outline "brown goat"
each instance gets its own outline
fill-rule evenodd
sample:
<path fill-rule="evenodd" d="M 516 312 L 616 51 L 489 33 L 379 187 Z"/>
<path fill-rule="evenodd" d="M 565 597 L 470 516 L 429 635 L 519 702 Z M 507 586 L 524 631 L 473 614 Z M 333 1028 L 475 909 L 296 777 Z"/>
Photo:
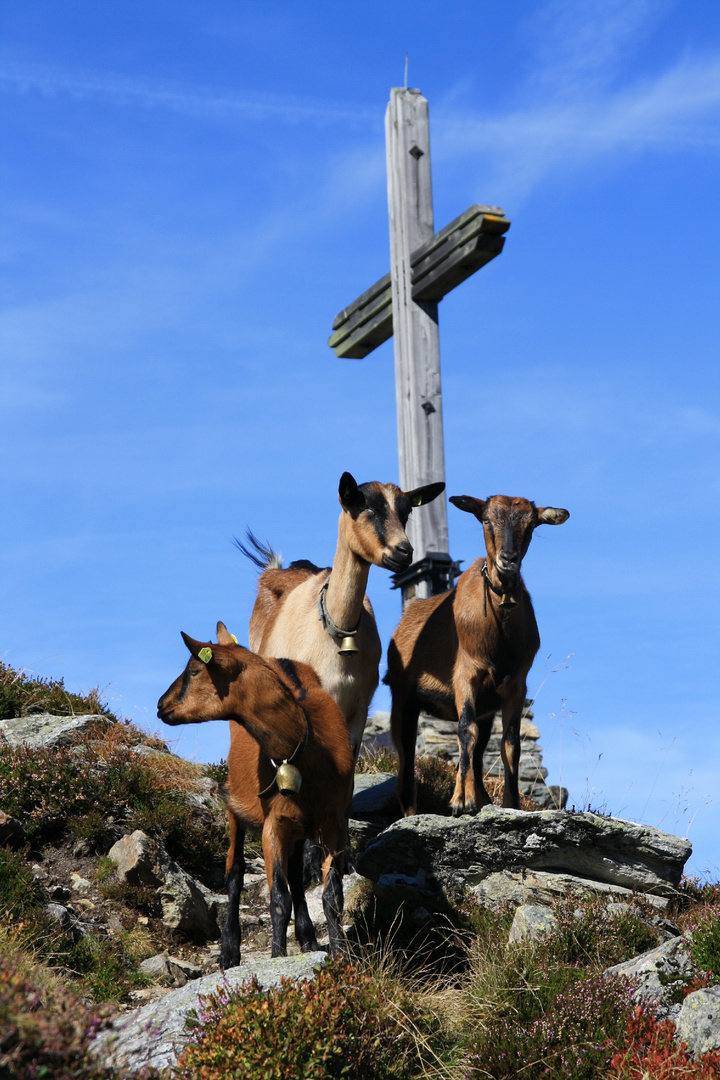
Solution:
<path fill-rule="evenodd" d="M 414 552 L 404 531 L 411 509 L 432 502 L 444 489 L 444 483 L 433 483 L 404 493 L 397 485 L 372 482 L 358 485 L 350 473 L 343 473 L 339 486 L 340 513 L 337 548 L 332 567 L 322 569 L 304 559 L 283 570 L 274 551 L 259 544 L 250 532 L 248 537 L 259 557 L 239 543 L 240 549 L 262 569 L 249 629 L 250 648 L 263 657 L 282 656 L 309 664 L 317 673 L 324 689 L 335 699 L 344 714 L 354 755 L 357 759 L 372 697 L 377 687 L 382 649 L 372 608 L 365 591 L 371 563 L 396 572 L 409 567 Z M 358 651 L 339 651 L 342 640 L 352 638 Z"/>
<path fill-rule="evenodd" d="M 341 919 L 343 906 L 342 876 L 346 841 L 346 818 L 352 792 L 353 758 L 343 714 L 309 667 L 286 660 L 265 660 L 238 645 L 220 621 L 217 627 L 219 645 L 196 641 L 182 633 L 191 657 L 184 671 L 158 701 L 158 716 L 164 723 L 173 725 L 222 719 L 230 720 L 229 774 L 225 790 L 230 829 L 230 845 L 225 866 L 229 905 L 221 942 L 221 966 L 226 969 L 240 963 L 239 901 L 245 873 L 244 840 L 247 825 L 262 829 L 262 846 L 269 889 L 272 930 L 272 956 L 285 955 L 291 908 L 295 908 L 295 934 L 304 952 L 319 949 L 305 899 L 302 877 L 303 842 L 309 838 L 319 841 L 322 850 L 323 904 L 328 926 L 331 953 L 336 956 L 342 949 Z M 287 785 L 288 761 L 291 775 L 300 771 L 302 783 L 296 792 Z"/>
<path fill-rule="evenodd" d="M 495 712 L 502 709 L 502 755 L 505 777 L 503 806 L 519 808 L 518 770 L 520 753 L 520 722 L 526 694 L 526 678 L 541 643 L 531 599 L 519 572 L 535 528 L 541 524 L 561 524 L 569 518 L 568 510 L 537 507 L 527 499 L 494 496 L 485 501 L 468 496 L 450 497 L 450 503 L 476 516 L 483 526 L 487 558 L 476 559 L 448 593 L 409 602 L 388 648 L 388 671 L 385 680 L 392 692 L 391 730 L 399 756 L 398 797 L 405 816 L 416 813 L 415 752 L 419 710 L 458 723 L 459 766 L 451 804 L 452 814 L 473 813 L 491 801 L 483 783 L 483 758 Z"/>

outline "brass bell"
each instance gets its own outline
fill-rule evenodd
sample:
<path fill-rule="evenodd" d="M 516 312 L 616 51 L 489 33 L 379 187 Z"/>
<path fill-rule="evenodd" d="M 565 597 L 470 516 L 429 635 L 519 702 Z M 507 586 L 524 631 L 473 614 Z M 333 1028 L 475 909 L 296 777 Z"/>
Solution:
<path fill-rule="evenodd" d="M 514 597 L 511 593 L 504 593 L 501 598 L 500 607 L 510 607 L 517 606 L 517 602 Z"/>
<path fill-rule="evenodd" d="M 338 652 L 341 654 L 357 654 L 359 651 L 355 641 L 355 635 L 348 635 L 342 639 Z"/>
<path fill-rule="evenodd" d="M 302 778 L 299 770 L 293 765 L 285 761 L 277 768 L 276 780 L 278 788 L 281 794 L 286 795 L 290 795 L 297 794 L 301 788 Z"/>

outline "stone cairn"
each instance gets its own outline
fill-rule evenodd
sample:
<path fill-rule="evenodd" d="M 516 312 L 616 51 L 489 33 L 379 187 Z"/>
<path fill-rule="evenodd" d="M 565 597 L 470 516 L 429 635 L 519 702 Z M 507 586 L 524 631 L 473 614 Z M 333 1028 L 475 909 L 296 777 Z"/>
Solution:
<path fill-rule="evenodd" d="M 521 724 L 521 754 L 519 772 L 519 785 L 521 792 L 543 809 L 564 809 L 568 800 L 568 790 L 562 787 L 545 783 L 548 771 L 543 764 L 539 729 L 534 723 L 531 702 L 527 700 Z M 434 755 L 458 765 L 457 724 L 421 713 L 418 725 L 417 754 Z M 368 720 L 363 739 L 363 748 L 368 752 L 393 746 L 390 730 L 390 712 L 375 712 Z M 504 773 L 500 748 L 502 729 L 501 715 L 497 713 L 494 719 L 490 738 L 484 756 L 484 771 L 486 776 L 502 778 Z"/>

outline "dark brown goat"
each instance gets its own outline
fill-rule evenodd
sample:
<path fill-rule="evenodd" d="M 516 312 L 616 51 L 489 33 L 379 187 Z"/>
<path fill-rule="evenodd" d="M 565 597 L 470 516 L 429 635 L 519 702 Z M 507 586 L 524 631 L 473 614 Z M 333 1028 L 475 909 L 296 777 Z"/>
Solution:
<path fill-rule="evenodd" d="M 487 559 L 478 559 L 460 576 L 455 587 L 445 594 L 408 603 L 388 649 L 388 671 L 385 680 L 392 692 L 391 734 L 399 755 L 398 797 L 405 816 L 416 813 L 414 766 L 419 710 L 458 723 L 459 765 L 451 804 L 452 814 L 472 813 L 491 801 L 483 783 L 483 758 L 495 712 L 502 709 L 502 757 L 505 770 L 503 806 L 519 808 L 518 770 L 520 753 L 520 722 L 526 694 L 526 679 L 540 643 L 532 602 L 519 572 L 535 528 L 541 524 L 562 524 L 569 517 L 568 510 L 537 507 L 527 499 L 494 496 L 485 501 L 468 496 L 454 496 L 449 501 L 462 510 L 474 514 L 483 525 Z"/>
<path fill-rule="evenodd" d="M 230 720 L 229 774 L 225 792 L 230 828 L 230 844 L 226 864 L 229 905 L 221 943 L 221 966 L 226 969 L 240 963 L 239 901 L 245 872 L 244 838 L 247 825 L 261 829 L 264 860 L 269 888 L 272 931 L 272 956 L 285 955 L 291 908 L 295 908 L 295 933 L 303 952 L 317 950 L 318 945 L 304 896 L 302 876 L 303 841 L 310 838 L 319 841 L 322 850 L 323 906 L 327 920 L 331 953 L 336 956 L 342 949 L 341 919 L 343 906 L 342 876 L 346 841 L 346 817 L 352 792 L 353 757 L 343 714 L 309 666 L 287 660 L 265 660 L 237 644 L 221 622 L 217 624 L 218 645 L 196 641 L 182 634 L 191 656 L 185 670 L 158 701 L 158 718 L 171 725 L 222 719 Z M 297 792 L 281 779 L 287 777 L 288 763 L 301 773 L 302 782 Z"/>

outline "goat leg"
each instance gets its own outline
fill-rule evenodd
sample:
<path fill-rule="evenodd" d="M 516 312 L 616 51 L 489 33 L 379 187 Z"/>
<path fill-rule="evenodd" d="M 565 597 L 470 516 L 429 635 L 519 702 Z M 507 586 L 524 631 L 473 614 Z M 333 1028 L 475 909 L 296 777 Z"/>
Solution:
<path fill-rule="evenodd" d="M 287 878 L 288 872 L 288 850 L 291 844 L 282 842 L 282 838 L 275 833 L 272 818 L 267 818 L 263 827 L 262 840 L 263 853 L 270 894 L 270 911 L 272 931 L 272 940 L 271 957 L 287 956 L 287 930 L 292 912 L 292 898 Z"/>
<path fill-rule="evenodd" d="M 474 753 L 478 738 L 478 728 L 473 700 L 468 697 L 463 704 L 458 724 L 458 738 L 459 760 L 455 787 L 450 805 L 453 816 L 459 816 L 465 813 L 472 814 L 476 813 L 474 766 Z"/>
<path fill-rule="evenodd" d="M 330 955 L 334 957 L 341 955 L 343 950 L 344 938 L 341 924 L 344 904 L 343 886 L 342 881 L 343 876 L 344 842 L 343 829 L 338 829 L 339 836 L 326 855 L 323 865 L 324 886 L 322 895 L 323 907 L 326 918 L 328 930 Z"/>
<path fill-rule="evenodd" d="M 244 849 L 245 830 L 233 813 L 229 810 L 230 845 L 226 862 L 226 885 L 228 897 L 228 908 L 221 938 L 221 950 L 220 965 L 224 971 L 240 964 L 240 950 L 241 932 L 239 918 L 239 904 L 244 881 L 245 868 Z"/>
<path fill-rule="evenodd" d="M 525 699 L 526 687 L 524 686 L 510 697 L 503 700 L 502 706 L 503 734 L 501 746 L 501 752 L 504 768 L 504 782 L 503 807 L 520 809 L 519 779 L 520 743 L 520 727 L 523 707 Z"/>
<path fill-rule="evenodd" d="M 394 695 L 391 716 L 391 729 L 393 742 L 398 752 L 398 774 L 397 795 L 403 815 L 410 816 L 416 813 L 417 802 L 415 772 L 415 758 L 419 711 L 419 705 L 413 701 L 396 704 Z"/>
<path fill-rule="evenodd" d="M 288 861 L 288 881 L 294 910 L 295 922 L 295 936 L 300 945 L 302 952 L 318 951 L 319 947 L 313 924 L 309 914 L 305 895 L 303 879 L 303 858 L 305 846 L 300 839 Z"/>
<path fill-rule="evenodd" d="M 490 737 L 494 716 L 494 712 L 476 718 L 477 736 L 472 757 L 472 771 L 474 790 L 470 795 L 478 810 L 492 802 L 484 783 L 484 756 Z M 466 812 L 472 812 L 467 809 L 467 797 L 466 800 Z"/>

